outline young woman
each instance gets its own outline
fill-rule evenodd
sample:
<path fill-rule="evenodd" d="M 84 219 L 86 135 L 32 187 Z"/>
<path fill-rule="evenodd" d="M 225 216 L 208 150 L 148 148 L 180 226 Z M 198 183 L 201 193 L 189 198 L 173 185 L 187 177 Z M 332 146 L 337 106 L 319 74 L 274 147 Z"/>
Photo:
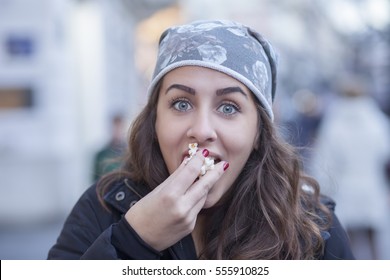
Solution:
<path fill-rule="evenodd" d="M 333 212 L 334 203 L 328 199 L 321 199 L 316 181 L 302 174 L 296 153 L 278 137 L 273 124 L 272 102 L 275 94 L 276 78 L 275 56 L 271 46 L 260 34 L 242 24 L 226 21 L 202 21 L 168 29 L 161 36 L 156 69 L 150 86 L 148 103 L 132 125 L 129 142 L 129 150 L 122 170 L 108 175 L 85 192 L 72 210 L 56 243 L 49 253 L 48 259 L 306 259 L 353 259 L 346 235 Z M 203 175 L 199 174 L 206 159 L 216 165 Z M 198 150 L 191 158 L 188 152 L 189 144 L 198 144 Z"/>

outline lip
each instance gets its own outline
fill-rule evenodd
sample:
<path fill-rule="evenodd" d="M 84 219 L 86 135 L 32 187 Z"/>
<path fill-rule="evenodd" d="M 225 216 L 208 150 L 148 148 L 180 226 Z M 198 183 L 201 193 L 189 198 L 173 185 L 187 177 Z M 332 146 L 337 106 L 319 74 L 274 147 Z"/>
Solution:
<path fill-rule="evenodd" d="M 208 157 L 210 157 L 214 159 L 215 160 L 221 161 L 221 157 L 218 155 L 214 153 L 211 153 L 211 151 Z"/>
<path fill-rule="evenodd" d="M 215 159 L 213 160 L 217 160 L 217 162 L 223 161 L 222 160 L 222 159 L 220 155 L 212 152 L 212 151 L 209 150 L 209 157 L 208 155 L 209 159 L 211 157 Z M 188 152 L 188 148 L 186 151 L 182 153 L 182 161 L 189 156 Z M 201 150 L 201 149 L 202 148 L 198 149 Z"/>

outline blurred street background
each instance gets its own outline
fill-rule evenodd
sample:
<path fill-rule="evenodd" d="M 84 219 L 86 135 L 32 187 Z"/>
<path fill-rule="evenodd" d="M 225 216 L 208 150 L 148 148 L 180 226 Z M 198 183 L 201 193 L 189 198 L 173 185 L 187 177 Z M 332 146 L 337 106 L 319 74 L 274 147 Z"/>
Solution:
<path fill-rule="evenodd" d="M 390 0 L 130 0 L 0 0 L 0 259 L 46 259 L 49 248 L 54 244 L 65 218 L 81 194 L 96 178 L 95 159 L 98 152 L 113 139 L 112 119 L 121 114 L 127 127 L 146 100 L 146 90 L 152 74 L 159 36 L 166 27 L 199 19 L 224 19 L 235 20 L 251 26 L 272 42 L 279 55 L 279 78 L 275 103 L 276 121 L 282 135 L 293 145 L 306 148 L 301 150 L 306 171 L 314 175 L 325 173 L 315 167 L 322 164 L 313 160 L 317 147 L 319 132 L 331 107 L 341 99 L 340 92 L 346 90 L 346 81 L 358 80 L 365 85 L 358 88 L 373 101 L 387 122 L 390 115 Z M 359 259 L 390 259 L 390 182 L 381 179 L 380 196 L 383 214 L 375 225 L 377 255 L 372 253 L 363 235 L 356 234 L 355 256 Z M 377 206 L 377 200 L 355 201 L 348 210 L 369 209 Z M 377 139 L 374 135 L 364 147 L 377 147 Z M 354 178 L 364 178 L 368 166 L 363 166 Z M 337 143 L 348 137 L 336 133 L 332 137 Z M 376 170 L 384 170 L 382 159 L 377 161 Z M 365 155 L 357 161 L 367 164 L 369 156 Z M 331 181 L 342 188 L 335 174 Z M 360 152 L 361 148 L 349 144 L 344 145 Z M 370 180 L 368 188 L 375 189 L 374 180 Z M 337 186 L 329 194 L 337 196 Z M 384 146 L 383 157 L 388 155 Z M 382 129 L 385 135 L 390 130 Z"/>

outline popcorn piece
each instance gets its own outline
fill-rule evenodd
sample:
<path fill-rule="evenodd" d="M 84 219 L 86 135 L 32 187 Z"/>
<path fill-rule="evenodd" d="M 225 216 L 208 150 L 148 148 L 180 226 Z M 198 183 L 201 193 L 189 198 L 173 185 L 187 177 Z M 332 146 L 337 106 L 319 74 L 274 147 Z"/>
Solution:
<path fill-rule="evenodd" d="M 200 171 L 199 176 L 202 176 L 206 174 L 206 172 L 214 168 L 214 158 L 212 157 L 206 157 Z M 187 162 L 195 155 L 198 149 L 198 144 L 196 143 L 190 143 L 189 146 L 189 152 L 188 150 L 189 156 Z"/>
<path fill-rule="evenodd" d="M 201 168 L 200 175 L 202 176 L 206 174 L 206 172 L 214 168 L 214 158 L 210 157 L 206 157 L 204 162 Z"/>
<path fill-rule="evenodd" d="M 198 144 L 196 143 L 190 143 L 189 146 L 189 153 L 188 151 L 190 159 L 195 155 L 198 149 Z"/>

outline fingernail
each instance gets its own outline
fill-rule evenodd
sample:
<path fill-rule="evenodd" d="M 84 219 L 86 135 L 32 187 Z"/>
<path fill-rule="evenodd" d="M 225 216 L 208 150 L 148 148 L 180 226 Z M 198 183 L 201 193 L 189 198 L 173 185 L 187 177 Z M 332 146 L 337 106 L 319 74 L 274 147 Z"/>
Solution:
<path fill-rule="evenodd" d="M 229 165 L 228 161 L 227 163 L 226 161 L 223 165 L 223 169 L 225 172 L 227 168 L 228 170 Z"/>
<path fill-rule="evenodd" d="M 202 152 L 203 156 L 206 157 L 209 155 L 209 151 L 206 149 L 205 148 Z"/>

